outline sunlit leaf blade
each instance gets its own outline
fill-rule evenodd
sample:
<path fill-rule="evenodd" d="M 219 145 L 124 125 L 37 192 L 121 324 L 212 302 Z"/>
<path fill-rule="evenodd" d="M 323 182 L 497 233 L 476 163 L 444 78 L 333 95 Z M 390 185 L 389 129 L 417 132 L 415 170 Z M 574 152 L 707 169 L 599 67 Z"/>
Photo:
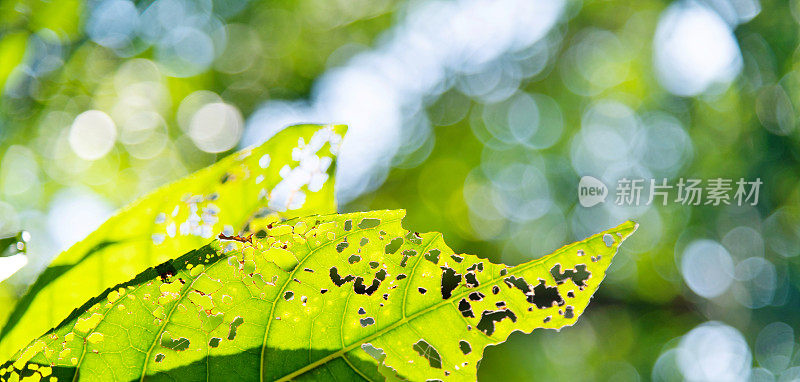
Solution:
<path fill-rule="evenodd" d="M 474 380 L 485 346 L 503 342 L 514 329 L 528 332 L 538 328 L 559 328 L 575 323 L 599 285 L 621 242 L 637 228 L 632 221 L 563 248 L 552 254 L 515 267 L 491 263 L 476 256 L 452 253 L 438 233 L 416 234 L 401 227 L 404 211 L 376 211 L 365 213 L 307 217 L 276 224 L 258 232 L 252 243 L 222 239 L 139 275 L 136 279 L 111 289 L 86 304 L 54 330 L 35 341 L 2 366 L 0 380 L 36 375 L 72 379 L 78 374 L 84 380 L 138 380 L 142 379 L 189 380 L 381 380 L 386 377 L 413 380 Z"/>
<path fill-rule="evenodd" d="M 0 333 L 0 359 L 6 359 L 19 349 L 65 318 L 76 307 L 110 287 L 130 279 L 146 269 L 208 243 L 220 232 L 239 233 L 251 218 L 276 215 L 284 218 L 336 212 L 332 176 L 335 166 L 335 156 L 345 130 L 344 126 L 301 125 L 287 128 L 262 145 L 233 154 L 211 166 L 153 192 L 123 209 L 86 238 L 58 256 L 39 277 L 16 307 Z"/>

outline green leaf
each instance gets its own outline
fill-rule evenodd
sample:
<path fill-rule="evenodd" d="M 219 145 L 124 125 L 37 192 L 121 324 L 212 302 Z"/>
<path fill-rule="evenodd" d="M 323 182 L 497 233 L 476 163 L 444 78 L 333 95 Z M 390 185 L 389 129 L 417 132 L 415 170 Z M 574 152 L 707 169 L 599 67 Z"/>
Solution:
<path fill-rule="evenodd" d="M 65 318 L 75 308 L 112 286 L 129 280 L 146 269 L 206 244 L 219 232 L 238 233 L 245 231 L 250 219 L 271 220 L 324 213 L 336 213 L 332 176 L 335 166 L 334 159 L 346 127 L 303 125 L 287 128 L 259 147 L 247 149 L 230 155 L 211 166 L 153 192 L 123 209 L 86 238 L 60 254 L 38 278 L 17 305 L 0 333 L 0 359 L 6 359 L 23 346 Z"/>
<path fill-rule="evenodd" d="M 386 379 L 431 380 L 474 380 L 485 347 L 505 341 L 513 330 L 529 332 L 537 328 L 560 328 L 575 323 L 599 285 L 620 244 L 637 228 L 632 221 L 565 247 L 547 256 L 513 267 L 489 262 L 472 255 L 455 254 L 437 233 L 417 234 L 401 228 L 404 211 L 376 211 L 372 212 L 301 218 L 273 225 L 259 232 L 252 243 L 222 239 L 144 273 L 131 281 L 111 289 L 87 303 L 55 329 L 29 345 L 0 368 L 0 379 L 38 375 L 72 379 L 76 376 L 89 380 L 160 380 L 377 380 Z"/>

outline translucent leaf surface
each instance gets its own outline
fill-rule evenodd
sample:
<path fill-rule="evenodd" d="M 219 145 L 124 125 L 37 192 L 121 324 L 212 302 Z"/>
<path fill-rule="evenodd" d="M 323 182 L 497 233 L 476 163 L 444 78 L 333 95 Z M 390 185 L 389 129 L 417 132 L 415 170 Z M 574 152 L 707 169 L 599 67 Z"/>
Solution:
<path fill-rule="evenodd" d="M 211 166 L 153 192 L 123 209 L 86 238 L 58 256 L 38 278 L 16 307 L 0 333 L 0 359 L 6 359 L 22 347 L 64 319 L 71 311 L 109 287 L 129 280 L 146 269 L 206 244 L 219 232 L 240 233 L 252 218 L 263 220 L 276 219 L 275 215 L 285 218 L 335 212 L 332 175 L 335 167 L 335 156 L 345 130 L 344 126 L 301 125 L 287 128 L 262 145 L 233 154 Z"/>
<path fill-rule="evenodd" d="M 269 226 L 255 235 L 252 242 L 223 239 L 149 270 L 91 300 L 51 332 L 33 342 L 0 368 L 0 380 L 31 376 L 94 380 L 138 380 L 142 379 L 193 380 L 376 380 L 401 378 L 411 380 L 474 380 L 485 346 L 503 342 L 515 330 L 529 332 L 537 328 L 560 328 L 575 323 L 598 287 L 620 244 L 637 228 L 632 221 L 563 248 L 550 255 L 513 267 L 491 263 L 472 255 L 452 253 L 438 233 L 418 234 L 404 230 L 400 224 L 405 211 L 377 211 L 365 213 L 306 217 Z"/>

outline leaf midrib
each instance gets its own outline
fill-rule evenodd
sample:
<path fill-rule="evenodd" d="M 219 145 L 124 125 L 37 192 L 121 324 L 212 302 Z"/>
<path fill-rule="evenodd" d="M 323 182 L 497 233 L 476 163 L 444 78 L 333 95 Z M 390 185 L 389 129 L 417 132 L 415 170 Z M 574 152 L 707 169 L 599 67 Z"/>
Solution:
<path fill-rule="evenodd" d="M 174 312 L 191 290 L 194 290 L 193 285 L 200 278 L 199 275 L 191 280 L 193 282 L 186 284 L 179 297 L 175 300 L 173 305 L 168 313 L 163 320 L 163 323 L 157 332 L 153 341 L 145 356 L 145 357 L 140 378 L 140 382 L 143 382 L 147 374 L 146 373 L 153 350 L 163 334 L 167 325 L 171 322 L 171 318 Z M 209 266 L 203 273 L 206 273 L 219 264 L 227 264 L 227 262 L 220 259 Z M 172 282 L 178 282 L 177 280 Z"/>
<path fill-rule="evenodd" d="M 108 238 L 94 239 L 89 237 L 102 230 L 106 230 L 118 223 L 117 221 L 123 219 L 123 215 L 137 208 L 141 208 L 150 198 L 159 194 L 190 179 L 209 176 L 206 186 L 217 182 L 218 176 L 210 176 L 208 175 L 221 172 L 225 173 L 231 164 L 226 162 L 235 162 L 231 158 L 239 153 L 234 153 L 224 158 L 212 166 L 201 169 L 196 172 L 158 187 L 115 212 L 113 216 L 95 231 L 69 248 L 59 253 L 48 266 L 47 269 L 56 266 L 69 266 L 70 268 L 58 277 L 51 280 L 34 295 L 29 295 L 28 292 L 39 279 L 40 273 L 23 296 L 19 303 L 14 306 L 12 314 L 0 327 L 0 342 L 4 343 L 7 337 L 20 322 L 27 312 L 27 306 L 17 320 L 12 323 L 14 313 L 27 301 L 29 307 L 41 293 L 46 293 L 45 289 L 56 281 L 68 276 L 72 269 L 98 252 L 93 250 L 96 245 L 105 242 Z M 79 259 L 71 263 L 58 264 L 60 257 L 68 252 L 75 246 L 92 240 L 97 241 L 95 245 L 89 247 Z M 109 247 L 140 240 L 148 242 L 155 231 L 156 224 L 153 224 L 149 229 L 147 234 L 141 237 L 137 235 L 112 241 L 103 251 Z M 240 227 L 252 216 L 262 203 L 259 198 L 247 211 L 236 226 Z M 159 207 L 152 209 L 156 213 L 146 215 L 146 219 L 151 220 L 157 216 L 159 211 L 163 211 L 163 207 L 174 200 L 164 198 L 154 205 Z M 152 255 L 156 245 L 148 246 L 147 256 L 148 260 L 146 268 L 155 266 Z M 58 327 L 61 323 L 56 323 L 50 327 Z M 196 237 L 203 241 L 209 238 Z M 60 322 L 69 318 L 69 313 Z M 51 322 L 56 320 L 51 317 Z M 115 287 L 111 286 L 106 289 Z"/>
<path fill-rule="evenodd" d="M 482 289 L 507 277 L 507 275 L 503 275 L 484 282 L 482 287 L 467 289 L 461 292 L 453 294 L 449 299 L 443 300 L 420 311 L 400 320 L 393 324 L 370 335 L 366 336 L 339 350 L 329 355 L 309 364 L 304 367 L 282 377 L 276 381 L 288 381 L 299 376 L 349 352 L 362 344 L 389 333 L 398 327 L 432 311 L 436 310 L 443 307 L 477 289 Z M 513 267 L 514 273 L 523 272 L 535 266 L 542 264 L 554 254 L 561 252 L 579 244 L 580 243 L 573 243 L 561 247 L 550 255 L 536 259 L 528 263 Z M 604 234 L 611 233 L 617 233 L 627 228 L 630 222 L 626 222 L 619 226 L 607 231 L 593 235 L 581 242 L 586 242 Z M 614 243 L 615 251 L 618 250 L 622 240 Z"/>
<path fill-rule="evenodd" d="M 272 303 L 272 305 L 269 316 L 267 318 L 267 325 L 264 333 L 264 337 L 262 343 L 259 371 L 259 381 L 264 382 L 264 357 L 266 353 L 266 343 L 272 321 L 274 321 L 274 313 L 279 299 L 275 299 Z M 283 293 L 288 285 L 294 278 L 294 276 L 304 263 L 307 260 L 315 253 L 319 250 L 337 241 L 338 238 L 324 243 L 312 250 L 309 245 L 310 251 L 303 259 L 299 261 L 279 290 L 277 295 L 279 296 Z M 364 229 L 357 229 L 341 236 L 346 238 L 361 232 L 371 230 L 396 222 L 401 221 L 403 217 L 401 215 L 400 217 L 381 221 L 376 227 Z M 306 245 L 308 246 L 308 241 L 306 241 Z"/>

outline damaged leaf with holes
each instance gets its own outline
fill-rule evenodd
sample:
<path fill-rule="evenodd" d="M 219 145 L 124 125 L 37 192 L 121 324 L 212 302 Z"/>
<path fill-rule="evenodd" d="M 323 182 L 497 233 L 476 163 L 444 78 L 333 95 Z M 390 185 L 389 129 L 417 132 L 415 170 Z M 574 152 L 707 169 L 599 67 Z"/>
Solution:
<path fill-rule="evenodd" d="M 153 192 L 123 209 L 86 238 L 58 256 L 42 273 L 14 309 L 0 332 L 0 359 L 7 359 L 17 350 L 61 321 L 74 309 L 111 286 L 127 281 L 146 269 L 208 243 L 220 232 L 231 234 L 247 234 L 250 226 L 259 226 L 278 219 L 336 212 L 332 179 L 336 156 L 345 130 L 344 126 L 301 125 L 290 127 L 277 134 L 262 145 L 232 154 L 211 166 Z"/>
<path fill-rule="evenodd" d="M 271 225 L 258 232 L 252 243 L 235 240 L 219 240 L 141 274 L 131 281 L 111 288 L 73 313 L 67 320 L 16 354 L 11 360 L 0 366 L 0 380 L 37 375 L 63 378 L 136 380 L 155 377 L 173 380 L 441 380 L 474 380 L 485 347 L 504 342 L 513 331 L 530 332 L 538 328 L 555 329 L 574 324 L 586 308 L 623 240 L 637 228 L 631 221 L 558 250 L 552 254 L 517 266 L 498 265 L 469 254 L 455 254 L 445 243 L 440 233 L 411 233 L 400 225 L 405 211 L 378 211 L 363 213 L 305 217 Z"/>

